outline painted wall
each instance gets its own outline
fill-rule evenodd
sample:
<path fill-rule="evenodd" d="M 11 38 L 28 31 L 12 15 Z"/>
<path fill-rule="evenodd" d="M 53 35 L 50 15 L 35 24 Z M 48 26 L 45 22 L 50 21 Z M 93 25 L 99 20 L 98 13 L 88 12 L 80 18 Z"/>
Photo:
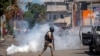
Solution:
<path fill-rule="evenodd" d="M 82 21 L 83 25 L 90 25 L 91 24 L 90 21 L 92 21 L 93 23 L 94 19 L 93 11 L 89 10 L 84 10 L 82 11 L 82 15 L 83 23 Z"/>

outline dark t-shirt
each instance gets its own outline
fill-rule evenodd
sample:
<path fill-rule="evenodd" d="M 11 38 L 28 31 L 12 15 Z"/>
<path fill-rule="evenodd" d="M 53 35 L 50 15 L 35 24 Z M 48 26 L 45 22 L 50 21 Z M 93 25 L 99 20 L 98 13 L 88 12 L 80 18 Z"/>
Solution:
<path fill-rule="evenodd" d="M 48 31 L 45 36 L 45 40 L 49 42 L 50 43 L 52 43 L 53 37 L 53 33 L 51 32 L 50 31 Z M 51 36 L 50 38 L 49 33 L 50 32 L 51 34 Z"/>

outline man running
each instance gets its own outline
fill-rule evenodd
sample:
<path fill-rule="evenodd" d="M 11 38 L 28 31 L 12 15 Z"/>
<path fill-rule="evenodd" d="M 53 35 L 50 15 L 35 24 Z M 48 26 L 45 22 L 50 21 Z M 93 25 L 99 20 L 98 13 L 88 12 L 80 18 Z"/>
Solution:
<path fill-rule="evenodd" d="M 43 50 L 39 56 L 41 56 L 47 49 L 47 47 L 49 47 L 51 51 L 51 55 L 54 56 L 53 51 L 55 49 L 54 42 L 53 31 L 54 33 L 54 27 L 50 27 L 50 31 L 47 32 L 45 36 L 45 42 Z"/>

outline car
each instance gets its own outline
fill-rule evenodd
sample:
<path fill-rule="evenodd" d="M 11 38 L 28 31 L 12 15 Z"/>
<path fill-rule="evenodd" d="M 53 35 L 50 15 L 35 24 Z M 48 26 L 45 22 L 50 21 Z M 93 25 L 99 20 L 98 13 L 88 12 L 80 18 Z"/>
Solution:
<path fill-rule="evenodd" d="M 84 27 L 85 26 L 80 27 L 80 34 L 79 35 L 82 41 L 82 44 L 85 46 L 89 46 L 89 52 L 93 52 L 95 50 L 96 53 L 100 52 L 100 25 L 95 25 L 97 26 L 89 26 L 91 28 L 90 31 L 85 30 L 88 31 L 84 33 L 83 31 L 82 33 L 82 29 L 84 31 L 83 29 L 86 27 L 88 26 L 86 26 Z M 88 27 L 87 29 L 89 29 Z"/>

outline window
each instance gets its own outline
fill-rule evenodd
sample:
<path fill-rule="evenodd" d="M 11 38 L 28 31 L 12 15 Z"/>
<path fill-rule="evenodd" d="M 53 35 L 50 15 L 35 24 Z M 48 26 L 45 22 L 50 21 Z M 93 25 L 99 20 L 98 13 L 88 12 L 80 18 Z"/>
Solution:
<path fill-rule="evenodd" d="M 64 16 L 62 13 L 60 17 L 61 18 L 62 18 L 63 20 Z"/>
<path fill-rule="evenodd" d="M 54 14 L 53 19 L 56 19 L 56 15 L 55 16 Z"/>
<path fill-rule="evenodd" d="M 97 26 L 97 31 L 100 31 L 100 26 Z"/>

